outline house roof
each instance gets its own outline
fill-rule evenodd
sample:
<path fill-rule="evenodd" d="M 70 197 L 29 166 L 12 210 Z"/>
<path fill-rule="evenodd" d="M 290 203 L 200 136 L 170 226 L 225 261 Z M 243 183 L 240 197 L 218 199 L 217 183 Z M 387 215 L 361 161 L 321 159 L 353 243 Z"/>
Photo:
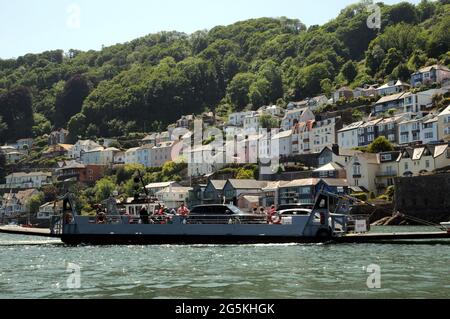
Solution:
<path fill-rule="evenodd" d="M 68 161 L 70 162 L 65 162 L 61 163 L 60 167 L 59 166 L 58 170 L 77 169 L 82 169 L 86 168 L 86 165 L 83 164 L 75 161 Z"/>
<path fill-rule="evenodd" d="M 16 178 L 28 177 L 41 176 L 49 176 L 49 178 L 52 174 L 49 172 L 35 172 L 27 173 L 23 172 L 19 172 L 17 173 L 13 173 L 7 176 L 7 177 Z"/>
<path fill-rule="evenodd" d="M 286 181 L 274 181 L 272 182 L 268 182 L 267 186 L 262 189 L 264 191 L 270 191 L 275 190 L 284 185 L 290 182 Z"/>
<path fill-rule="evenodd" d="M 381 119 L 374 119 L 376 120 L 372 120 L 368 122 L 367 122 L 360 126 L 363 128 L 371 126 L 375 126 L 376 125 L 383 120 Z"/>
<path fill-rule="evenodd" d="M 314 172 L 319 172 L 332 171 L 343 170 L 343 166 L 337 163 L 333 162 L 332 162 L 323 166 L 318 168 L 319 169 L 314 170 Z"/>
<path fill-rule="evenodd" d="M 242 179 L 243 180 L 235 179 L 231 179 L 226 183 L 230 183 L 233 188 L 238 189 L 261 189 L 267 186 L 268 182 L 266 181 L 260 181 L 254 180 L 248 179 L 250 180 Z"/>
<path fill-rule="evenodd" d="M 289 130 L 281 132 L 276 135 L 272 137 L 272 140 L 277 139 L 287 138 L 292 136 L 292 130 Z"/>
<path fill-rule="evenodd" d="M 353 90 L 348 87 L 344 87 L 346 86 L 340 88 L 335 92 L 349 91 L 353 92 Z"/>
<path fill-rule="evenodd" d="M 450 105 L 448 106 L 447 107 L 447 108 L 438 115 L 441 116 L 450 115 Z"/>
<path fill-rule="evenodd" d="M 191 187 L 187 187 L 176 186 L 172 187 L 167 187 L 157 192 L 156 194 L 171 193 L 179 193 L 184 194 L 182 193 L 187 193 L 194 189 Z"/>
<path fill-rule="evenodd" d="M 358 121 L 360 122 L 356 122 L 352 123 L 338 131 L 338 132 L 342 132 L 355 129 L 359 128 L 360 126 L 364 124 L 364 122 L 362 121 Z"/>
<path fill-rule="evenodd" d="M 418 70 L 419 71 L 414 74 L 421 73 L 429 72 L 433 69 L 445 71 L 450 72 L 450 69 L 445 66 L 439 64 L 435 64 L 430 66 L 424 67 Z"/>
<path fill-rule="evenodd" d="M 404 98 L 405 93 L 403 92 L 395 94 L 394 94 L 382 97 L 381 99 L 376 102 L 376 104 L 380 104 L 389 102 L 399 100 Z"/>
<path fill-rule="evenodd" d="M 366 153 L 362 153 L 355 155 L 359 160 L 363 160 L 369 164 L 379 164 L 378 154 Z"/>
<path fill-rule="evenodd" d="M 210 180 L 210 182 L 216 190 L 223 190 L 224 187 L 227 181 L 225 180 Z"/>
<path fill-rule="evenodd" d="M 171 186 L 171 185 L 175 187 L 179 187 L 180 186 L 177 182 L 173 181 L 168 182 L 152 183 L 151 183 L 147 185 L 146 186 L 147 189 L 156 188 L 165 188 Z"/>
<path fill-rule="evenodd" d="M 318 184 L 318 183 L 322 181 L 328 185 L 331 186 L 343 187 L 348 186 L 348 183 L 346 179 L 324 178 L 305 178 L 307 179 L 302 179 L 294 180 L 282 186 L 282 188 L 302 187 L 305 186 L 314 186 Z"/>
<path fill-rule="evenodd" d="M 436 145 L 434 149 L 434 158 L 441 156 L 448 148 L 449 147 L 448 144 L 443 144 L 445 145 Z"/>

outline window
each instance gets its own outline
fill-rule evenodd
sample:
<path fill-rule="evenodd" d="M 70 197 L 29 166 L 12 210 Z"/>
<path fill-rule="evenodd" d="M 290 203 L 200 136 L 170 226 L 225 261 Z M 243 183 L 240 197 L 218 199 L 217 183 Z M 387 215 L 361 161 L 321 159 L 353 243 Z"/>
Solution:
<path fill-rule="evenodd" d="M 380 132 L 383 132 L 384 131 L 384 127 L 386 126 L 382 125 L 379 125 L 378 128 Z"/>
<path fill-rule="evenodd" d="M 389 141 L 391 142 L 395 142 L 395 135 L 393 134 L 389 134 L 388 137 Z"/>
<path fill-rule="evenodd" d="M 405 166 L 404 164 L 405 170 L 406 170 L 410 169 L 409 168 L 408 162 L 405 162 Z"/>
<path fill-rule="evenodd" d="M 425 138 L 428 139 L 432 139 L 434 136 L 435 135 L 431 132 L 427 132 L 426 134 L 425 132 Z"/>
<path fill-rule="evenodd" d="M 369 126 L 367 129 L 367 132 L 371 133 L 374 132 L 374 127 L 373 126 Z"/>
<path fill-rule="evenodd" d="M 388 130 L 393 130 L 395 127 L 394 123 L 389 123 L 388 126 Z"/>
<path fill-rule="evenodd" d="M 430 168 L 430 161 L 428 160 L 426 160 L 426 168 Z"/>
<path fill-rule="evenodd" d="M 361 165 L 359 163 L 355 163 L 353 166 L 353 171 L 354 175 L 361 175 Z"/>
<path fill-rule="evenodd" d="M 368 142 L 372 142 L 374 139 L 374 135 L 373 134 L 369 134 L 368 137 Z"/>

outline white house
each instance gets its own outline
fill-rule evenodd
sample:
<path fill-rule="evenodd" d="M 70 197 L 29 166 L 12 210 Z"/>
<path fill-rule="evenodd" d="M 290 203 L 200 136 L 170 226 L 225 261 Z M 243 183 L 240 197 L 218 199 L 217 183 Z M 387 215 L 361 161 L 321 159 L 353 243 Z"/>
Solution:
<path fill-rule="evenodd" d="M 42 220 L 48 220 L 59 213 L 61 209 L 61 207 L 59 207 L 57 203 L 53 202 L 47 202 L 39 207 L 39 210 L 37 214 L 37 219 Z"/>
<path fill-rule="evenodd" d="M 328 99 L 325 95 L 321 95 L 307 100 L 307 104 L 311 111 L 315 111 L 321 107 L 327 104 L 328 104 Z"/>
<path fill-rule="evenodd" d="M 437 83 L 442 84 L 446 80 L 450 79 L 450 71 L 447 67 L 442 65 L 438 64 L 426 67 L 420 69 L 411 76 L 411 84 L 414 88 L 423 84 L 428 85 L 428 84 Z"/>
<path fill-rule="evenodd" d="M 307 108 L 297 109 L 291 110 L 286 112 L 285 116 L 282 121 L 281 125 L 281 129 L 286 131 L 292 129 L 295 125 L 297 123 L 306 122 L 310 120 L 315 120 L 315 116 L 314 114 L 309 107 L 305 107 Z"/>
<path fill-rule="evenodd" d="M 444 94 L 448 91 L 444 89 L 430 89 L 430 90 L 419 92 L 414 94 L 410 92 L 405 93 L 404 98 L 403 108 L 404 112 L 418 113 L 432 107 L 433 105 L 432 101 L 434 96 L 440 94 Z"/>
<path fill-rule="evenodd" d="M 29 173 L 19 172 L 17 173 L 13 173 L 7 176 L 6 177 L 6 184 L 2 185 L 1 184 L 2 188 L 8 188 L 6 189 L 12 188 L 23 189 L 40 188 L 45 185 L 51 183 L 51 179 L 52 175 L 50 172 L 35 172 Z"/>
<path fill-rule="evenodd" d="M 284 114 L 284 110 L 280 107 L 276 105 L 273 105 L 269 106 L 264 106 L 259 109 L 259 110 L 261 113 L 270 115 L 274 117 L 282 117 Z"/>
<path fill-rule="evenodd" d="M 161 167 L 167 162 L 172 160 L 172 150 L 176 142 L 172 141 L 168 142 L 163 142 L 158 144 L 152 149 L 151 154 L 151 158 L 150 162 L 153 168 L 154 167 Z"/>
<path fill-rule="evenodd" d="M 244 119 L 249 116 L 252 116 L 258 112 L 252 111 L 246 111 L 244 112 L 238 112 L 230 114 L 229 117 L 228 124 L 235 126 L 242 127 L 244 123 Z"/>
<path fill-rule="evenodd" d="M 342 149 L 351 149 L 355 148 L 359 146 L 358 135 L 358 129 L 365 123 L 362 121 L 358 121 L 360 122 L 355 122 L 345 127 L 338 131 L 338 144 L 341 150 Z"/>
<path fill-rule="evenodd" d="M 398 125 L 399 135 L 399 144 L 407 144 L 420 142 L 424 143 L 424 138 L 429 142 L 434 142 L 438 140 L 437 132 L 438 128 L 437 126 L 438 124 L 433 121 L 437 118 L 431 114 L 424 117 L 415 117 L 402 121 Z"/>
<path fill-rule="evenodd" d="M 293 154 L 310 154 L 313 147 L 312 134 L 314 124 L 315 120 L 310 120 L 305 122 L 301 122 L 294 125 L 292 138 L 293 148 Z"/>
<path fill-rule="evenodd" d="M 137 154 L 139 148 L 137 147 L 135 148 L 131 148 L 125 151 L 125 164 L 136 164 L 138 163 L 138 159 Z"/>
<path fill-rule="evenodd" d="M 430 118 L 423 121 L 422 125 L 421 136 L 421 140 L 423 144 L 427 144 L 439 141 L 438 134 L 438 118 L 439 117 L 435 116 L 434 117 L 430 117 Z"/>
<path fill-rule="evenodd" d="M 186 202 L 189 196 L 189 192 L 194 189 L 190 187 L 178 187 L 170 186 L 156 193 L 156 195 L 159 201 L 164 202 L 165 206 L 170 209 L 178 209 L 182 204 Z"/>
<path fill-rule="evenodd" d="M 326 147 L 332 147 L 332 145 L 337 144 L 337 130 L 342 126 L 341 117 L 336 117 L 334 118 L 330 118 L 319 121 L 315 121 L 313 125 L 311 135 L 310 135 L 312 146 L 312 153 L 319 153 Z"/>
<path fill-rule="evenodd" d="M 261 114 L 257 113 L 258 112 L 254 112 L 250 115 L 248 115 L 244 118 L 243 127 L 245 132 L 252 132 L 257 133 L 259 130 L 260 124 L 260 120 Z"/>
<path fill-rule="evenodd" d="M 439 140 L 450 141 L 450 105 L 438 115 L 438 138 Z"/>
<path fill-rule="evenodd" d="M 0 207 L 0 216 L 10 217 L 19 215 L 27 212 L 27 206 L 28 202 L 31 198 L 33 196 L 39 193 L 36 189 L 30 189 L 28 190 L 20 191 L 16 193 L 8 193 L 4 194 L 2 199 L 2 203 Z"/>
<path fill-rule="evenodd" d="M 153 167 L 151 160 L 152 160 L 152 153 L 154 146 L 150 145 L 145 145 L 136 149 L 136 154 L 137 160 L 136 158 L 137 163 L 141 164 L 146 167 Z"/>
<path fill-rule="evenodd" d="M 383 96 L 390 95 L 402 92 L 409 90 L 410 86 L 408 83 L 399 80 L 395 81 L 391 81 L 381 86 L 376 89 L 378 94 L 378 95 Z"/>
<path fill-rule="evenodd" d="M 144 187 L 148 190 L 149 194 L 155 196 L 156 194 L 157 193 L 162 190 L 169 187 L 180 187 L 181 185 L 174 181 L 172 181 L 168 182 L 152 183 L 147 185 Z"/>
<path fill-rule="evenodd" d="M 69 131 L 68 131 L 64 129 L 61 129 L 51 132 L 48 138 L 48 144 L 50 145 L 67 144 L 68 140 Z"/>
<path fill-rule="evenodd" d="M 30 150 L 32 147 L 34 143 L 34 139 L 32 138 L 23 138 L 25 139 L 20 139 L 16 141 L 16 146 L 18 150 Z"/>
<path fill-rule="evenodd" d="M 278 150 L 280 156 L 290 156 L 292 153 L 292 130 L 287 130 L 289 131 L 284 131 L 279 133 L 272 137 L 272 147 L 274 150 Z"/>
<path fill-rule="evenodd" d="M 85 152 L 87 152 L 94 149 L 102 148 L 103 147 L 99 144 L 91 140 L 78 140 L 76 144 L 75 143 L 71 149 L 70 149 L 68 153 L 70 158 L 79 160 L 81 158 L 81 154 Z"/>

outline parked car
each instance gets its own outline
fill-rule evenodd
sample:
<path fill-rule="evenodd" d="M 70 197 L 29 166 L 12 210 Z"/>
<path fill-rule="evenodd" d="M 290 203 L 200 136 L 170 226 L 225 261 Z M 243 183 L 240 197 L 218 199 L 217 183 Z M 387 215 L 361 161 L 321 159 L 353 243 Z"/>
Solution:
<path fill-rule="evenodd" d="M 291 209 L 279 210 L 277 213 L 282 216 L 301 215 L 307 215 L 311 214 L 312 210 L 313 209 L 299 208 L 297 209 Z"/>
<path fill-rule="evenodd" d="M 312 209 L 314 208 L 314 204 L 305 204 L 297 203 L 293 203 L 291 204 L 283 204 L 278 206 L 277 211 L 280 211 L 292 209 Z"/>
<path fill-rule="evenodd" d="M 265 216 L 252 214 L 243 212 L 237 207 L 233 205 L 200 205 L 195 207 L 190 211 L 189 220 L 190 223 L 197 223 L 201 224 L 208 223 L 252 223 L 259 222 L 264 220 Z"/>

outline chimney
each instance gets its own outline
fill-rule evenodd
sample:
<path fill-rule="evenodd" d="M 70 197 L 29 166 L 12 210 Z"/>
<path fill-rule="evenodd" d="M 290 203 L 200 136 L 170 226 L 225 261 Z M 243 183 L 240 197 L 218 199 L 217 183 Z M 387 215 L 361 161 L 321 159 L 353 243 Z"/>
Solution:
<path fill-rule="evenodd" d="M 339 153 L 340 149 L 339 151 L 339 145 L 337 144 L 333 144 L 332 147 L 332 151 L 335 155 L 339 155 L 340 151 Z"/>

